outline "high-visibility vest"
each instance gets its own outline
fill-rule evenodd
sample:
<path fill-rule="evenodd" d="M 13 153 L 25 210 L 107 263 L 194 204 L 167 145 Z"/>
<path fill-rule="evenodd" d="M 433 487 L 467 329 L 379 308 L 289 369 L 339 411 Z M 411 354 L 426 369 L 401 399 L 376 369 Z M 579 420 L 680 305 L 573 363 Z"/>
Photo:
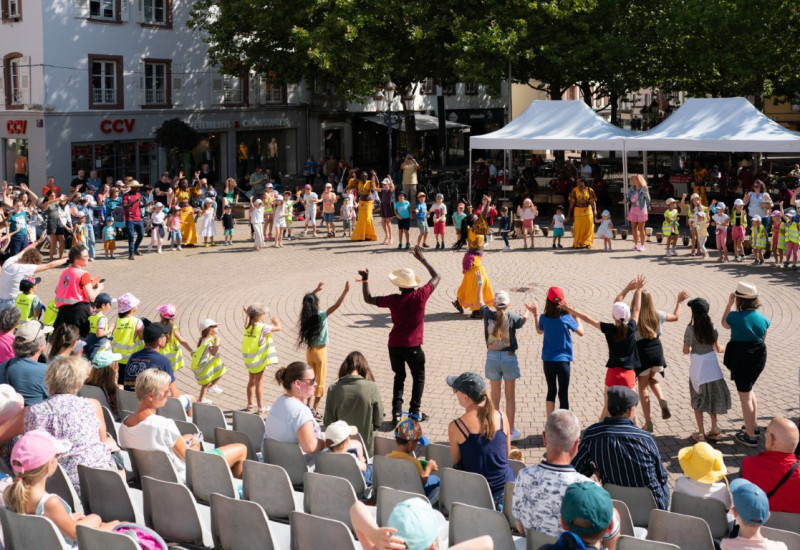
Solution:
<path fill-rule="evenodd" d="M 757 229 L 753 226 L 753 234 L 752 236 L 753 240 L 752 247 L 757 248 L 763 249 L 767 248 L 767 241 L 765 228 L 761 224 Z"/>
<path fill-rule="evenodd" d="M 122 359 L 119 360 L 118 364 L 127 364 L 130 355 L 143 348 L 143 342 L 136 334 L 136 328 L 140 318 L 134 317 L 124 317 L 117 320 L 115 329 L 112 336 L 113 341 L 112 346 L 113 353 L 122 354 Z"/>
<path fill-rule="evenodd" d="M 47 304 L 43 318 L 43 324 L 47 326 L 53 326 L 58 314 L 58 307 L 55 302 L 55 299 L 53 299 Z"/>
<path fill-rule="evenodd" d="M 214 344 L 214 337 L 209 337 L 202 341 L 193 354 L 192 359 L 191 368 L 199 385 L 204 386 L 210 384 L 225 374 L 226 370 L 220 355 L 211 355 L 208 348 Z"/>
<path fill-rule="evenodd" d="M 664 213 L 664 220 L 662 226 L 662 231 L 665 235 L 669 235 L 678 234 L 678 209 L 667 209 Z"/>
<path fill-rule="evenodd" d="M 168 340 L 161 352 L 164 356 L 168 358 L 173 369 L 174 372 L 183 367 L 183 356 L 180 344 L 172 331 Z"/>
<path fill-rule="evenodd" d="M 100 318 L 105 318 L 105 315 L 101 312 L 97 312 L 92 315 L 88 319 L 90 327 L 90 332 L 96 336 L 97 336 L 97 331 Z"/>
<path fill-rule="evenodd" d="M 245 364 L 250 373 L 255 374 L 262 372 L 268 365 L 278 363 L 278 358 L 271 333 L 267 333 L 263 345 L 259 348 L 259 343 L 266 325 L 262 323 L 258 323 L 245 329 L 242 342 L 242 352 Z"/>
<path fill-rule="evenodd" d="M 786 243 L 800 243 L 800 232 L 798 229 L 798 223 L 794 222 L 789 222 L 786 228 Z"/>
<path fill-rule="evenodd" d="M 734 209 L 731 213 L 730 220 L 731 218 L 731 226 L 741 226 L 747 229 L 747 213 L 743 210 L 740 212 Z"/>
<path fill-rule="evenodd" d="M 34 315 L 32 313 L 32 308 L 34 301 L 37 297 L 33 294 L 19 293 L 15 301 L 15 305 L 20 312 L 20 323 L 22 323 L 34 319 Z"/>
<path fill-rule="evenodd" d="M 86 271 L 77 267 L 70 267 L 61 273 L 56 291 L 56 303 L 59 305 L 72 305 L 86 301 L 84 289 L 80 286 L 80 279 Z"/>

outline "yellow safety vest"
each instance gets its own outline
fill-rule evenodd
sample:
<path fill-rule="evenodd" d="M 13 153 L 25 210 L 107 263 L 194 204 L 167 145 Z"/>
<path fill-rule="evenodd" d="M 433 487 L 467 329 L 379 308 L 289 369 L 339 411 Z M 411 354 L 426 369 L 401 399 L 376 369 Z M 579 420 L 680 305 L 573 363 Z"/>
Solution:
<path fill-rule="evenodd" d="M 90 332 L 96 336 L 97 336 L 97 331 L 100 318 L 105 318 L 105 314 L 98 312 L 89 317 L 88 321 L 90 325 Z"/>
<path fill-rule="evenodd" d="M 143 342 L 136 334 L 136 328 L 140 318 L 132 317 L 126 317 L 124 318 L 119 318 L 116 323 L 116 327 L 112 335 L 113 342 L 112 347 L 113 352 L 122 355 L 122 359 L 119 360 L 119 364 L 127 364 L 130 355 L 143 348 Z"/>
<path fill-rule="evenodd" d="M 209 384 L 215 381 L 224 375 L 226 371 L 224 364 L 219 353 L 213 356 L 209 353 L 208 348 L 214 344 L 214 337 L 209 337 L 202 341 L 192 356 L 191 368 L 199 385 L 204 386 Z"/>
<path fill-rule="evenodd" d="M 253 326 L 249 327 L 245 330 L 242 342 L 242 352 L 245 364 L 249 372 L 253 374 L 257 374 L 263 371 L 267 365 L 278 363 L 278 358 L 271 333 L 267 333 L 263 346 L 259 347 L 259 343 L 261 339 L 265 327 L 263 323 L 258 323 Z"/>
<path fill-rule="evenodd" d="M 34 315 L 32 313 L 32 308 L 36 295 L 31 294 L 19 293 L 15 301 L 15 305 L 20 312 L 20 323 L 22 323 L 34 319 Z"/>
<path fill-rule="evenodd" d="M 756 231 L 753 227 L 753 241 L 752 246 L 755 248 L 759 248 L 763 249 L 767 248 L 767 241 L 765 228 L 761 224 Z"/>
<path fill-rule="evenodd" d="M 669 235 L 678 234 L 678 209 L 667 209 L 664 213 L 664 220 L 662 226 L 662 234 Z"/>
<path fill-rule="evenodd" d="M 183 367 L 183 356 L 180 343 L 178 341 L 173 332 L 171 332 L 168 340 L 161 352 L 164 356 L 168 358 L 173 369 L 174 372 Z"/>
<path fill-rule="evenodd" d="M 47 326 L 53 326 L 58 314 L 58 307 L 55 302 L 55 299 L 53 299 L 47 304 L 43 318 L 43 324 Z"/>
<path fill-rule="evenodd" d="M 790 222 L 786 227 L 786 242 L 791 243 L 800 243 L 800 232 L 798 229 L 798 224 L 795 222 Z"/>
<path fill-rule="evenodd" d="M 740 212 L 734 209 L 731 213 L 730 220 L 730 226 L 736 226 L 740 225 L 746 229 L 748 224 L 747 223 L 748 218 L 747 213 L 743 210 Z"/>

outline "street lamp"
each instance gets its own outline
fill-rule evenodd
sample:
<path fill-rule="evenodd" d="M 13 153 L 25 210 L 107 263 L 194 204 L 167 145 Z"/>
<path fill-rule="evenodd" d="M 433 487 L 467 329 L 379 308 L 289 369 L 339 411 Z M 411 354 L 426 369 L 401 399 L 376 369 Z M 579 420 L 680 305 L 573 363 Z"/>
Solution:
<path fill-rule="evenodd" d="M 402 121 L 404 114 L 401 112 L 392 112 L 392 106 L 396 89 L 396 85 L 390 81 L 385 84 L 382 91 L 380 90 L 375 93 L 372 98 L 376 106 L 376 113 L 387 127 L 388 131 L 388 169 L 391 173 L 393 156 L 392 155 L 392 129 Z M 405 110 L 409 111 L 413 110 L 414 97 L 409 91 L 403 95 L 402 100 Z"/>

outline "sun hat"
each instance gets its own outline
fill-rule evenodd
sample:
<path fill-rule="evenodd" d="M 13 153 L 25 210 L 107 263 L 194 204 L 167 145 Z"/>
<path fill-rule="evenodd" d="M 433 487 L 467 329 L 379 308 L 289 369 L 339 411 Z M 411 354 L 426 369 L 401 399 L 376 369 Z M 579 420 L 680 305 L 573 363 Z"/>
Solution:
<path fill-rule="evenodd" d="M 669 205 L 673 203 L 677 202 L 676 199 L 669 197 L 671 198 L 667 198 L 665 202 L 666 205 Z"/>
<path fill-rule="evenodd" d="M 754 223 L 761 223 L 761 218 L 757 216 L 752 216 L 751 218 L 751 222 Z"/>
<path fill-rule="evenodd" d="M 273 186 L 274 185 L 270 182 L 268 182 L 265 187 L 268 188 L 272 188 Z"/>
<path fill-rule="evenodd" d="M 699 311 L 704 313 L 708 313 L 709 309 L 709 303 L 703 298 L 698 297 L 688 301 L 687 303 L 688 307 L 694 311 Z"/>
<path fill-rule="evenodd" d="M 507 291 L 497 291 L 494 297 L 495 307 L 498 309 L 503 309 L 507 308 L 510 302 L 510 297 Z"/>
<path fill-rule="evenodd" d="M 580 534 L 589 535 L 607 529 L 613 518 L 613 505 L 609 493 L 592 481 L 571 484 L 567 489 L 561 503 L 561 516 L 568 530 Z M 575 524 L 575 520 L 583 520 L 589 526 L 580 526 Z"/>
<path fill-rule="evenodd" d="M 14 340 L 15 343 L 32 343 L 36 341 L 40 335 L 43 336 L 53 332 L 53 327 L 45 325 L 35 320 L 30 320 L 19 325 L 16 330 Z"/>
<path fill-rule="evenodd" d="M 158 208 L 159 207 L 163 208 L 164 207 L 163 203 L 159 202 L 156 202 L 154 205 L 154 207 Z"/>
<path fill-rule="evenodd" d="M 38 468 L 49 462 L 53 457 L 66 452 L 71 448 L 71 443 L 66 440 L 58 440 L 45 430 L 35 429 L 24 434 L 13 447 L 10 460 L 12 468 L 16 473 L 24 473 Z"/>
<path fill-rule="evenodd" d="M 757 289 L 755 285 L 751 283 L 739 282 L 735 291 L 736 296 L 750 299 L 758 297 L 758 293 Z"/>
<path fill-rule="evenodd" d="M 700 211 L 696 213 L 696 216 L 699 218 L 705 218 L 706 216 L 705 212 L 701 211 Z"/>
<path fill-rule="evenodd" d="M 82 211 L 78 211 L 75 215 L 76 218 L 84 218 L 86 217 L 86 213 Z"/>
<path fill-rule="evenodd" d="M 426 197 L 427 195 L 423 192 L 418 192 L 417 195 L 417 197 L 424 196 Z"/>
<path fill-rule="evenodd" d="M 607 389 L 608 399 L 608 412 L 613 416 L 618 416 L 624 413 L 628 410 L 635 407 L 639 402 L 639 397 L 637 392 L 625 386 L 612 386 Z"/>
<path fill-rule="evenodd" d="M 695 193 L 693 193 L 690 197 L 690 201 L 695 199 L 695 198 L 699 199 L 700 198 L 699 194 Z"/>
<path fill-rule="evenodd" d="M 324 435 L 327 443 L 329 447 L 334 447 L 342 443 L 347 438 L 357 434 L 357 427 L 348 425 L 345 421 L 340 420 L 330 424 L 325 430 Z"/>
<path fill-rule="evenodd" d="M 102 350 L 95 353 L 92 359 L 91 363 L 94 368 L 104 368 L 112 364 L 113 362 L 121 360 L 123 356 L 119 354 L 106 350 Z"/>
<path fill-rule="evenodd" d="M 727 470 L 723 460 L 723 456 L 722 452 L 715 449 L 705 442 L 699 442 L 694 445 L 680 449 L 678 455 L 679 463 L 685 475 L 690 478 L 701 483 L 710 484 L 720 481 L 727 474 Z"/>
<path fill-rule="evenodd" d="M 419 441 L 423 446 L 427 446 L 429 442 L 427 437 L 423 435 L 420 422 L 413 418 L 408 418 L 398 423 L 394 433 L 396 437 L 410 441 Z"/>
<path fill-rule="evenodd" d="M 256 200 L 255 198 L 254 204 L 261 204 L 263 203 L 262 199 L 258 198 Z"/>
<path fill-rule="evenodd" d="M 201 332 L 211 327 L 214 327 L 219 326 L 219 323 L 210 318 L 205 319 L 199 323 L 199 328 Z"/>
<path fill-rule="evenodd" d="M 384 178 L 381 182 L 382 185 L 390 184 L 391 182 L 391 180 L 387 177 L 388 178 Z"/>
<path fill-rule="evenodd" d="M 733 499 L 733 503 L 740 519 L 745 523 L 752 524 L 763 525 L 767 520 L 769 516 L 769 501 L 765 492 L 759 487 L 753 483 L 742 478 L 734 479 L 730 484 L 730 489 Z"/>
<path fill-rule="evenodd" d="M 770 217 L 780 216 L 782 215 L 780 211 L 776 210 L 775 210 L 770 213 Z"/>
<path fill-rule="evenodd" d="M 307 184 L 303 187 L 306 189 L 312 189 L 312 186 L 309 184 Z"/>
<path fill-rule="evenodd" d="M 0 424 L 3 424 L 21 411 L 24 407 L 24 400 L 23 396 L 16 392 L 13 387 L 7 384 L 0 384 Z"/>
<path fill-rule="evenodd" d="M 131 310 L 136 307 L 140 304 L 140 300 L 131 293 L 125 293 L 117 299 L 118 309 L 118 313 L 125 313 Z"/>
<path fill-rule="evenodd" d="M 610 217 L 610 212 L 607 210 L 603 210 L 601 213 L 601 217 Z"/>
<path fill-rule="evenodd" d="M 395 285 L 401 288 L 417 288 L 421 283 L 421 277 L 420 277 L 414 273 L 413 269 L 409 268 L 403 268 L 392 271 L 389 275 L 390 281 Z"/>
<path fill-rule="evenodd" d="M 631 313 L 629 306 L 624 302 L 615 302 L 612 307 L 612 315 L 615 320 L 626 322 L 630 319 Z"/>
<path fill-rule="evenodd" d="M 741 163 L 739 163 L 741 167 L 748 167 L 752 165 L 752 163 L 750 160 L 746 159 L 743 160 L 739 162 Z"/>
<path fill-rule="evenodd" d="M 175 316 L 177 311 L 176 306 L 170 303 L 160 305 L 156 308 L 157 312 L 163 317 L 167 319 L 173 319 Z"/>
<path fill-rule="evenodd" d="M 426 550 L 431 547 L 436 540 L 443 522 L 439 514 L 433 509 L 429 503 L 421 498 L 412 498 L 396 504 L 385 525 L 397 530 L 396 535 L 405 542 L 407 550 Z"/>
<path fill-rule="evenodd" d="M 172 207 L 172 210 L 175 211 L 179 211 L 182 209 L 177 205 L 176 205 Z"/>
<path fill-rule="evenodd" d="M 446 381 L 449 386 L 455 390 L 467 395 L 472 400 L 477 402 L 482 400 L 482 395 L 485 390 L 485 383 L 483 378 L 475 372 L 465 372 L 457 376 L 453 375 L 446 376 Z"/>
<path fill-rule="evenodd" d="M 734 202 L 734 206 L 743 206 L 744 204 L 743 200 L 739 198 L 736 198 Z"/>
<path fill-rule="evenodd" d="M 142 187 L 142 184 L 136 180 L 132 180 L 128 185 L 128 187 L 136 188 L 141 187 Z"/>
<path fill-rule="evenodd" d="M 486 161 L 481 157 L 474 161 L 476 164 L 480 163 L 484 163 Z"/>
<path fill-rule="evenodd" d="M 283 202 L 283 196 L 279 195 L 277 195 L 273 200 L 276 202 Z"/>

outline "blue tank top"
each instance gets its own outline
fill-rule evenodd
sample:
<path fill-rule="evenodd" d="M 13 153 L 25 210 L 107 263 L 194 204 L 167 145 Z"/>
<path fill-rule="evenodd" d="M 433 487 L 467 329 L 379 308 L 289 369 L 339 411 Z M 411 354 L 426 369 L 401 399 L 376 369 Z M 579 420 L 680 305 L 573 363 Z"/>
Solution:
<path fill-rule="evenodd" d="M 507 436 L 503 430 L 503 418 L 501 414 L 500 428 L 496 432 L 493 439 L 488 440 L 479 434 L 471 434 L 461 419 L 456 419 L 456 426 L 465 437 L 465 441 L 459 444 L 461 455 L 461 466 L 466 472 L 481 474 L 486 478 L 495 499 L 503 493 L 506 481 L 515 481 L 513 472 L 508 462 L 506 446 L 507 442 Z"/>

